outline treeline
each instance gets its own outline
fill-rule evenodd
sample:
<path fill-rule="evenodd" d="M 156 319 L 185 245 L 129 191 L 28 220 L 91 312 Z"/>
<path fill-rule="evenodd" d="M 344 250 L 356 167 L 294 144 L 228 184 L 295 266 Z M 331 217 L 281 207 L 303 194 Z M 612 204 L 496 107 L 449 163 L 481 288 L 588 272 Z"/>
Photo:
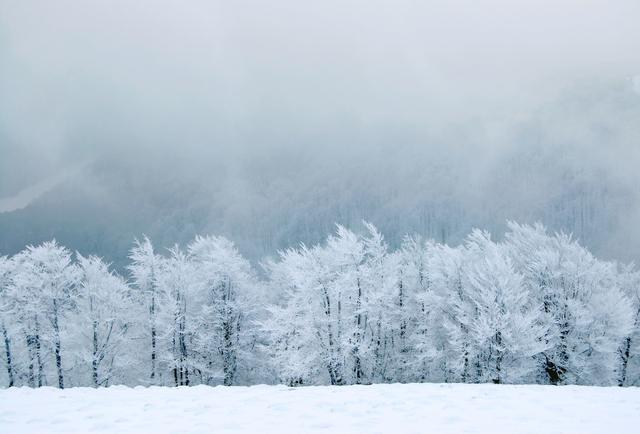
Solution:
<path fill-rule="evenodd" d="M 339 385 L 390 382 L 470 382 L 611 385 L 640 385 L 640 274 L 631 267 L 599 260 L 566 234 L 548 234 L 544 227 L 512 224 L 503 241 L 495 243 L 487 232 L 473 231 L 462 245 L 453 247 L 409 236 L 398 250 L 390 250 L 378 230 L 368 223 L 362 235 L 341 227 L 321 245 L 286 250 L 263 264 L 260 276 L 227 238 L 199 236 L 183 249 L 178 246 L 158 254 L 148 238 L 136 242 L 131 250 L 127 276 L 120 276 L 99 258 L 74 254 L 53 241 L 29 247 L 12 257 L 0 257 L 0 330 L 2 337 L 0 382 L 5 386 L 53 386 L 166 385 L 283 383 L 290 385 L 331 384 Z"/>

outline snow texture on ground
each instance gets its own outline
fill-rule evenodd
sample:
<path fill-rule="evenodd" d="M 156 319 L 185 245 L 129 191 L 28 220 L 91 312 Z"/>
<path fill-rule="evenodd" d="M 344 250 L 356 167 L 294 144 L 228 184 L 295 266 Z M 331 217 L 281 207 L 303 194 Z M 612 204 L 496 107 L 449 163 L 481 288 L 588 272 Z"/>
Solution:
<path fill-rule="evenodd" d="M 103 389 L 78 388 L 62 390 L 51 388 L 34 389 L 16 388 L 0 391 L 0 433 L 224 433 L 296 433 L 321 431 L 347 433 L 546 433 L 636 433 L 640 426 L 640 388 L 625 388 L 417 384 L 397 385 L 287 388 L 283 386 L 162 388 L 138 388 L 114 387 Z"/>

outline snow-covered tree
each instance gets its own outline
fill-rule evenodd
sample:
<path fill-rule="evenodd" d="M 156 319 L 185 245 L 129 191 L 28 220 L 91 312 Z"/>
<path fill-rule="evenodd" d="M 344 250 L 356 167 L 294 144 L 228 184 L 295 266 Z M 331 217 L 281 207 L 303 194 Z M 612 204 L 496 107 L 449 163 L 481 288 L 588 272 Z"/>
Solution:
<path fill-rule="evenodd" d="M 156 382 L 157 370 L 157 329 L 158 301 L 161 294 L 158 293 L 157 282 L 157 277 L 159 270 L 160 260 L 155 253 L 153 246 L 149 238 L 145 236 L 142 240 L 135 240 L 134 246 L 130 252 L 130 256 L 131 263 L 128 268 L 131 274 L 133 284 L 138 290 L 143 298 L 148 310 L 148 320 L 146 326 L 150 339 L 150 346 L 149 350 L 150 358 L 150 373 L 149 377 L 152 385 Z"/>
<path fill-rule="evenodd" d="M 340 226 L 320 244 L 289 249 L 264 263 L 265 276 L 261 280 L 231 242 L 223 237 L 197 237 L 183 250 L 178 246 L 158 255 L 148 237 L 136 242 L 130 253 L 131 288 L 98 257 L 76 254 L 76 262 L 68 250 L 53 241 L 28 247 L 12 257 L 0 257 L 0 331 L 2 342 L 2 381 L 9 385 L 44 386 L 56 379 L 59 387 L 82 385 L 101 386 L 116 384 L 140 385 L 249 384 L 278 381 L 292 386 L 314 384 L 359 384 L 408 381 L 626 385 L 640 384 L 640 274 L 632 267 L 598 259 L 567 234 L 548 234 L 543 226 L 511 224 L 504 241 L 494 242 L 487 232 L 475 230 L 457 247 L 409 236 L 397 250 L 390 249 L 379 230 L 367 222 L 359 233 Z"/>
<path fill-rule="evenodd" d="M 403 243 L 399 252 L 402 258 L 399 265 L 401 272 L 404 291 L 407 295 L 407 301 L 402 310 L 407 325 L 408 347 L 404 352 L 408 357 L 407 365 L 410 381 L 453 381 L 452 349 L 449 344 L 449 336 L 446 325 L 456 328 L 458 332 L 465 334 L 461 324 L 456 324 L 453 309 L 448 308 L 447 301 L 451 300 L 455 303 L 462 296 L 460 292 L 462 259 L 462 250 L 435 243 L 431 240 L 422 241 L 419 237 L 407 237 Z"/>
<path fill-rule="evenodd" d="M 355 234 L 343 227 L 338 226 L 336 235 L 328 238 L 326 247 L 320 246 L 309 248 L 305 246 L 280 253 L 280 262 L 269 264 L 268 269 L 273 282 L 281 286 L 273 289 L 280 291 L 287 299 L 272 309 L 274 316 L 268 326 L 274 343 L 275 357 L 285 381 L 295 384 L 321 384 L 328 383 L 336 385 L 365 381 L 365 368 L 363 359 L 369 355 L 370 340 L 367 336 L 368 318 L 365 304 L 369 296 L 364 285 L 361 268 L 364 260 L 364 245 Z M 290 354 L 296 364 L 291 364 L 280 354 Z M 287 318 L 295 318 L 290 323 Z"/>
<path fill-rule="evenodd" d="M 437 328 L 430 333 L 434 342 L 441 343 L 434 346 L 433 361 L 442 373 L 440 377 L 435 377 L 447 382 L 474 382 L 474 376 L 472 370 L 473 361 L 477 355 L 473 352 L 474 348 L 471 341 L 471 329 L 474 312 L 474 308 L 465 284 L 466 260 L 466 252 L 463 247 L 451 248 L 444 244 L 435 248 L 432 257 L 429 262 L 430 276 L 430 285 L 436 297 L 440 299 L 442 330 Z M 431 345 L 429 340 L 422 345 Z"/>
<path fill-rule="evenodd" d="M 201 307 L 194 303 L 194 295 L 197 290 L 196 271 L 192 263 L 187 256 L 179 247 L 175 247 L 169 250 L 169 257 L 161 259 L 156 281 L 159 292 L 162 296 L 161 303 L 163 307 L 160 311 L 160 337 L 162 342 L 160 346 L 164 353 L 160 356 L 162 364 L 171 372 L 170 376 L 175 386 L 188 385 L 195 369 L 191 345 L 195 332 L 192 327 L 193 317 L 193 310 Z"/>
<path fill-rule="evenodd" d="M 327 363 L 330 359 L 326 348 L 320 345 L 325 328 L 321 326 L 319 320 L 327 312 L 319 307 L 317 297 L 309 288 L 313 277 L 311 273 L 311 252 L 305 247 L 280 252 L 278 261 L 268 261 L 264 266 L 269 276 L 269 290 L 280 295 L 268 308 L 270 315 L 261 328 L 269 335 L 265 350 L 270 356 L 279 380 L 291 386 L 325 383 L 324 378 L 330 376 L 335 381 L 335 368 Z"/>
<path fill-rule="evenodd" d="M 363 222 L 367 231 L 361 242 L 364 247 L 364 259 L 361 282 L 366 291 L 366 297 L 362 306 L 366 315 L 367 322 L 365 330 L 365 335 L 369 341 L 366 359 L 372 361 L 368 369 L 368 382 L 378 382 L 391 381 L 397 373 L 393 366 L 396 362 L 403 327 L 400 311 L 404 302 L 404 296 L 397 264 L 398 256 L 389 254 L 387 245 L 381 233 L 371 223 Z"/>
<path fill-rule="evenodd" d="M 547 350 L 542 353 L 544 371 L 550 383 L 609 384 L 614 382 L 619 363 L 618 350 L 633 327 L 633 314 L 630 301 L 623 293 L 617 283 L 618 268 L 616 264 L 599 261 L 569 236 L 564 234 L 549 236 L 541 225 L 531 226 L 509 223 L 510 230 L 506 238 L 516 269 L 524 275 L 529 289 L 543 307 L 545 324 L 549 331 L 546 338 Z"/>
<path fill-rule="evenodd" d="M 545 338 L 547 331 L 544 326 L 542 307 L 531 298 L 525 285 L 523 276 L 515 271 L 511 261 L 503 252 L 502 246 L 492 242 L 488 233 L 475 230 L 468 238 L 466 243 L 467 255 L 467 271 L 465 277 L 465 285 L 468 299 L 471 303 L 473 313 L 469 324 L 472 352 L 475 356 L 475 381 L 499 383 L 507 382 L 512 383 L 530 380 L 530 374 L 536 370 L 536 356 L 546 350 Z"/>
<path fill-rule="evenodd" d="M 7 379 L 8 387 L 14 386 L 16 373 L 15 370 L 12 347 L 12 340 L 8 329 L 8 325 L 11 320 L 10 313 L 12 307 L 9 295 L 9 286 L 10 274 L 12 271 L 12 263 L 5 255 L 0 258 L 0 327 L 2 335 L 4 358 L 7 374 Z"/>
<path fill-rule="evenodd" d="M 29 369 L 30 384 L 35 385 L 34 363 L 37 364 L 37 386 L 44 386 L 44 372 L 42 344 L 51 345 L 55 356 L 57 383 L 60 388 L 64 388 L 63 354 L 61 340 L 62 322 L 69 311 L 75 308 L 76 300 L 76 286 L 78 274 L 76 266 L 72 262 L 71 253 L 54 240 L 37 246 L 29 246 L 16 257 L 16 268 L 12 278 L 14 296 L 16 297 L 18 309 L 27 330 L 26 337 L 30 355 Z"/>
<path fill-rule="evenodd" d="M 138 313 L 136 302 L 131 296 L 130 290 L 122 278 L 109 270 L 109 266 L 99 258 L 94 256 L 84 257 L 77 253 L 81 277 L 78 287 L 79 320 L 82 324 L 80 336 L 80 340 L 84 345 L 78 351 L 83 362 L 90 366 L 91 376 L 91 383 L 94 387 L 111 385 L 114 379 L 119 382 L 126 381 L 125 373 L 133 364 L 130 358 L 133 354 L 125 354 L 124 350 L 134 350 L 127 347 L 134 316 Z"/>
<path fill-rule="evenodd" d="M 238 251 L 233 243 L 224 237 L 198 237 L 188 245 L 189 256 L 193 262 L 195 278 L 200 286 L 200 310 L 195 320 L 198 331 L 195 342 L 200 358 L 198 370 L 204 384 L 215 384 L 221 379 L 224 386 L 246 381 L 249 376 L 254 359 L 256 340 L 255 331 L 254 314 L 257 291 L 257 281 L 250 264 Z"/>
<path fill-rule="evenodd" d="M 324 246 L 302 247 L 281 252 L 279 262 L 272 262 L 267 266 L 272 281 L 287 298 L 272 309 L 273 317 L 267 328 L 271 332 L 276 360 L 288 383 L 305 383 L 356 384 L 388 380 L 394 349 L 394 332 L 400 333 L 400 317 L 393 312 L 398 306 L 398 279 L 381 235 L 373 226 L 366 224 L 368 236 L 362 237 L 341 226 L 337 227 L 336 234 L 329 237 Z M 297 360 L 295 364 L 289 364 L 282 354 L 289 354 Z M 298 326 L 298 321 L 309 325 L 307 329 Z"/>
<path fill-rule="evenodd" d="M 633 316 L 633 326 L 629 334 L 625 337 L 622 345 L 620 349 L 620 369 L 618 381 L 619 386 L 633 385 L 634 386 L 640 385 L 640 272 L 635 271 L 632 265 L 622 268 L 619 278 L 620 286 L 626 295 L 631 304 L 631 309 Z"/>

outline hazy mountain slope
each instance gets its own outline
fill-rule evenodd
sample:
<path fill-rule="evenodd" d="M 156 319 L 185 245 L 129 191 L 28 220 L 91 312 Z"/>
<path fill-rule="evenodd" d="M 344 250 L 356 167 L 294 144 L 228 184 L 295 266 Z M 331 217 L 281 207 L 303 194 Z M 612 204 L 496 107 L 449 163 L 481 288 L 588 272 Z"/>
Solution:
<path fill-rule="evenodd" d="M 633 190 L 633 183 L 604 167 L 577 165 L 572 162 L 574 153 L 533 144 L 523 153 L 515 146 L 496 157 L 459 158 L 457 153 L 440 154 L 432 148 L 422 151 L 400 146 L 391 152 L 386 145 L 357 152 L 324 155 L 286 150 L 267 155 L 231 159 L 210 154 L 197 159 L 181 159 L 173 155 L 151 159 L 140 157 L 116 158 L 104 155 L 23 209 L 0 214 L 0 251 L 11 255 L 27 244 L 55 238 L 69 247 L 85 253 L 97 253 L 120 265 L 135 237 L 148 234 L 161 246 L 183 243 L 199 233 L 223 234 L 234 240 L 249 258 L 258 260 L 288 246 L 319 241 L 338 222 L 359 229 L 362 219 L 371 220 L 395 244 L 407 233 L 416 233 L 442 241 L 455 243 L 473 227 L 484 227 L 500 234 L 507 219 L 529 222 L 539 220 L 554 229 L 572 232 L 598 255 L 628 260 L 640 257 L 636 233 L 628 223 L 637 212 L 638 192 Z"/>

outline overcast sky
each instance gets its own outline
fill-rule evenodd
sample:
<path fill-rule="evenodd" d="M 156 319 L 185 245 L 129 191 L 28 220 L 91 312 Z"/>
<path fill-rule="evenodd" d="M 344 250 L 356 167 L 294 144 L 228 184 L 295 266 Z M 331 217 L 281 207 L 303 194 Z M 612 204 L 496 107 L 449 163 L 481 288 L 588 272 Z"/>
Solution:
<path fill-rule="evenodd" d="M 436 131 L 467 122 L 505 122 L 528 114 L 533 106 L 553 100 L 564 89 L 591 80 L 629 79 L 640 74 L 640 2 L 634 0 L 412 1 L 162 1 L 1 1 L 0 8 L 0 115 L 4 167 L 20 168 L 25 152 L 36 160 L 58 163 L 115 145 L 134 146 L 224 146 L 271 146 L 285 142 L 290 132 L 365 128 L 384 125 Z"/>
<path fill-rule="evenodd" d="M 493 167 L 490 162 L 541 141 L 548 148 L 569 146 L 576 166 L 596 167 L 631 189 L 640 185 L 637 170 L 640 159 L 640 55 L 640 2 L 636 0 L 551 0 L 295 1 L 180 1 L 0 0 L 0 198 L 23 201 L 61 179 L 62 173 L 104 155 L 157 163 L 167 156 L 182 155 L 189 165 L 206 165 L 207 159 L 241 161 L 299 153 L 331 162 L 336 154 L 356 155 L 375 149 L 407 151 L 406 165 L 414 154 L 457 161 L 458 167 L 485 167 L 468 175 L 483 178 Z"/>

